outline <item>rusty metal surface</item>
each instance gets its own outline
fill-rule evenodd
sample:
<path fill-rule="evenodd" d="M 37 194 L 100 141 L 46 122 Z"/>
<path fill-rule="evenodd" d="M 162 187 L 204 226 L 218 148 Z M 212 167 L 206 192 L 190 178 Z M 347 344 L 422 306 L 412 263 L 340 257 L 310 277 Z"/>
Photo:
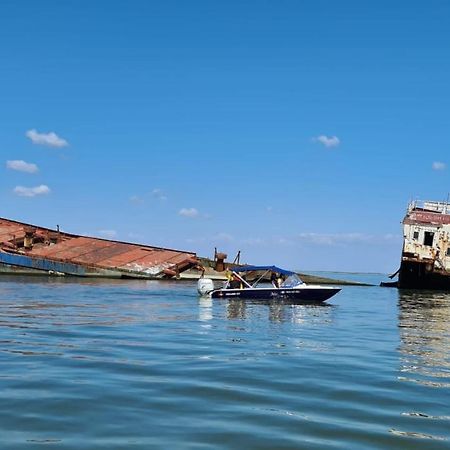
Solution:
<path fill-rule="evenodd" d="M 144 277 L 153 278 L 173 276 L 194 266 L 197 262 L 195 253 L 170 249 L 75 235 L 45 228 L 0 218 L 0 252 L 8 252 L 20 255 L 25 255 L 30 258 L 73 264 L 88 268 L 90 275 L 98 267 L 99 273 L 104 273 L 104 269 L 117 271 L 127 277 Z M 29 244 L 30 238 L 32 243 L 31 248 Z"/>
<path fill-rule="evenodd" d="M 422 263 L 426 264 L 427 270 L 435 272 L 444 271 L 448 274 L 450 273 L 450 204 L 441 202 L 421 202 L 420 208 L 416 201 L 409 205 L 405 218 L 403 221 L 403 245 L 401 263 Z"/>
<path fill-rule="evenodd" d="M 420 223 L 427 224 L 425 223 L 436 224 L 450 224 L 450 214 L 445 214 L 432 212 L 416 211 L 412 211 L 405 217 L 404 222 L 409 224 Z"/>

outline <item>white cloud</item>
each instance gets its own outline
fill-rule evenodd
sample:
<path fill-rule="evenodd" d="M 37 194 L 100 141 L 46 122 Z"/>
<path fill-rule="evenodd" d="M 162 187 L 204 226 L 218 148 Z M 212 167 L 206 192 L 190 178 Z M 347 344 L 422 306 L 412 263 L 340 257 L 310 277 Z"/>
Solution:
<path fill-rule="evenodd" d="M 232 242 L 234 241 L 234 237 L 228 233 L 222 232 L 221 232 L 212 237 L 214 241 L 228 242 Z"/>
<path fill-rule="evenodd" d="M 109 239 L 113 239 L 113 238 L 117 237 L 117 232 L 114 230 L 107 229 L 105 230 L 99 230 L 98 233 L 102 236 Z"/>
<path fill-rule="evenodd" d="M 128 235 L 129 238 L 134 239 L 141 239 L 144 237 L 141 234 L 132 232 L 129 232 Z"/>
<path fill-rule="evenodd" d="M 134 204 L 139 205 L 144 203 L 144 200 L 140 197 L 136 195 L 134 195 L 129 198 L 129 201 Z"/>
<path fill-rule="evenodd" d="M 181 216 L 191 218 L 195 218 L 199 216 L 199 211 L 195 208 L 181 208 L 178 214 Z"/>
<path fill-rule="evenodd" d="M 46 195 L 50 193 L 51 191 L 48 186 L 44 185 L 39 185 L 41 186 L 32 187 L 32 188 L 20 186 L 16 186 L 13 191 L 16 195 L 20 196 L 29 197 L 34 197 L 40 195 Z"/>
<path fill-rule="evenodd" d="M 59 137 L 54 132 L 44 133 L 40 133 L 35 129 L 31 129 L 26 132 L 26 136 L 36 145 L 41 145 L 58 148 L 64 147 L 68 146 L 68 142 L 64 139 Z"/>
<path fill-rule="evenodd" d="M 320 233 L 301 233 L 296 236 L 300 241 L 320 245 L 332 246 L 337 245 L 348 245 L 357 243 L 376 244 L 383 242 L 398 241 L 400 237 L 392 234 L 378 235 L 374 235 L 361 233 L 338 233 L 334 234 Z"/>
<path fill-rule="evenodd" d="M 252 246 L 260 246 L 265 245 L 267 244 L 267 240 L 259 237 L 251 237 L 249 238 L 245 238 L 241 240 L 241 244 L 243 245 Z"/>
<path fill-rule="evenodd" d="M 6 162 L 6 166 L 8 169 L 29 173 L 35 173 L 39 170 L 37 165 L 33 163 L 28 163 L 22 160 L 10 160 Z"/>
<path fill-rule="evenodd" d="M 432 169 L 437 171 L 442 170 L 444 170 L 446 168 L 446 164 L 442 162 L 435 161 L 432 165 Z"/>
<path fill-rule="evenodd" d="M 216 243 L 225 244 L 235 242 L 235 238 L 230 234 L 225 232 L 221 232 L 214 235 L 205 236 L 189 238 L 186 239 L 186 242 L 190 244 L 202 244 L 207 243 L 211 246 L 218 244 Z"/>
<path fill-rule="evenodd" d="M 191 244 L 197 244 L 206 242 L 206 239 L 204 238 L 186 238 L 186 243 Z"/>
<path fill-rule="evenodd" d="M 325 135 L 321 135 L 314 138 L 313 139 L 314 142 L 318 142 L 325 146 L 325 147 L 330 148 L 337 147 L 340 143 L 340 139 L 336 136 L 331 136 L 329 137 Z"/>
<path fill-rule="evenodd" d="M 161 201 L 166 201 L 167 199 L 167 197 L 163 190 L 159 188 L 155 188 L 151 193 L 151 195 Z"/>
<path fill-rule="evenodd" d="M 361 242 L 365 242 L 369 240 L 371 236 L 360 233 L 343 233 L 339 234 L 315 233 L 301 233 L 297 236 L 300 240 L 304 240 L 315 244 L 324 245 L 335 245 L 344 243 Z"/>

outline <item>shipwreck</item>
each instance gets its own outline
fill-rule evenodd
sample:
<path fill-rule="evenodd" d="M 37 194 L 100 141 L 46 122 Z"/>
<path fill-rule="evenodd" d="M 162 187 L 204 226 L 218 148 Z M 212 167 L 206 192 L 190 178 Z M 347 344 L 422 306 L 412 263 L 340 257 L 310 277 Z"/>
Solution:
<path fill-rule="evenodd" d="M 40 274 L 49 275 L 64 275 L 85 277 L 156 279 L 177 277 L 183 272 L 197 266 L 198 262 L 196 253 L 163 248 L 72 234 L 60 231 L 59 226 L 55 229 L 50 229 L 6 219 L 0 217 L 0 273 Z"/>
<path fill-rule="evenodd" d="M 398 281 L 397 286 L 401 288 L 424 289 L 450 289 L 450 202 L 415 201 L 410 203 L 403 221 L 403 244 L 400 267 L 398 271 Z"/>

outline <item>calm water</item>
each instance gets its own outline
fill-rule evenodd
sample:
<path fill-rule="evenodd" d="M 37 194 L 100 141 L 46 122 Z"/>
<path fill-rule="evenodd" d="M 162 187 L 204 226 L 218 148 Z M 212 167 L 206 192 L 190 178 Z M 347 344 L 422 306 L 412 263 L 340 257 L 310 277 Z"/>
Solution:
<path fill-rule="evenodd" d="M 347 287 L 324 307 L 245 303 L 241 301 L 198 300 L 194 283 L 105 282 L 12 278 L 0 276 L 0 449 L 323 449 L 450 449 L 450 294 L 422 292 L 410 293 L 378 287 Z"/>

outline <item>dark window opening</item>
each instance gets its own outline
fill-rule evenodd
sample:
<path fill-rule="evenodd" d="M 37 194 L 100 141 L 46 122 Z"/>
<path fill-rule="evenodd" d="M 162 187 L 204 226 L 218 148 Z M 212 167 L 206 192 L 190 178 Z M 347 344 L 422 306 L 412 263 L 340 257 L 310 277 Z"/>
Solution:
<path fill-rule="evenodd" d="M 417 231 L 415 231 L 413 235 L 413 239 L 418 240 L 419 238 L 419 232 Z"/>
<path fill-rule="evenodd" d="M 424 245 L 427 246 L 431 246 L 433 245 L 434 233 L 432 232 L 427 232 L 427 230 L 424 234 Z"/>
<path fill-rule="evenodd" d="M 450 248 L 447 248 L 446 255 L 446 256 L 450 256 Z"/>

